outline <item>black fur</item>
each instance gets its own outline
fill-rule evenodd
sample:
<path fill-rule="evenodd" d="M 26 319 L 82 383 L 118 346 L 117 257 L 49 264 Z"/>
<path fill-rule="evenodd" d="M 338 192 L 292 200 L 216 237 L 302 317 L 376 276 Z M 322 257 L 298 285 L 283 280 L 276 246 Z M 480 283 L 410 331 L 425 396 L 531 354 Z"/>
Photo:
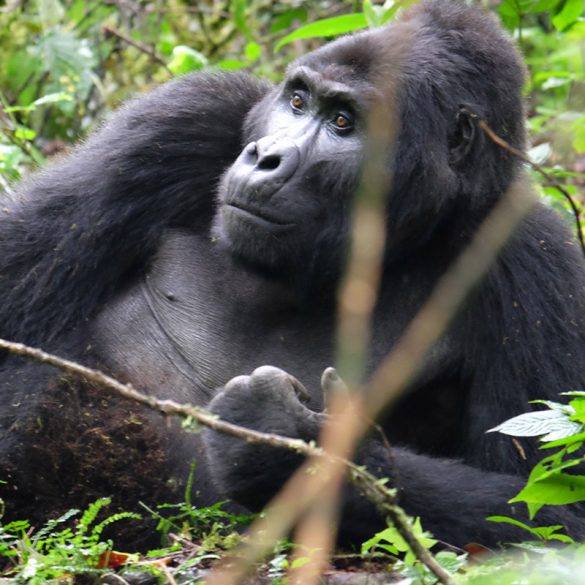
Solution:
<path fill-rule="evenodd" d="M 34 176 L 21 187 L 19 201 L 0 216 L 0 336 L 38 345 L 100 368 L 153 394 L 203 405 L 239 424 L 312 440 L 317 437 L 321 416 L 320 373 L 333 362 L 336 288 L 347 247 L 348 210 L 364 152 L 367 112 L 381 83 L 395 81 L 400 125 L 388 202 L 388 234 L 380 297 L 376 307 L 368 368 L 371 373 L 390 350 L 446 269 L 464 248 L 481 221 L 513 181 L 523 181 L 520 163 L 485 137 L 461 109 L 473 110 L 514 147 L 523 149 L 522 63 L 512 44 L 489 15 L 454 1 L 427 0 L 390 27 L 344 38 L 298 60 L 281 86 L 273 88 L 246 75 L 201 74 L 175 81 L 128 104 L 68 159 Z M 392 465 L 383 447 L 372 439 L 362 445 L 358 460 L 399 484 L 402 504 L 440 538 L 458 545 L 520 538 L 516 528 L 485 522 L 486 515 L 510 512 L 507 500 L 521 488 L 523 476 L 538 457 L 533 442 L 524 441 L 525 461 L 510 439 L 484 431 L 529 407 L 529 399 L 557 397 L 559 392 L 584 387 L 584 262 L 565 225 L 542 204 L 524 222 L 483 283 L 429 357 L 409 392 L 381 422 L 396 448 Z M 40 520 L 101 495 L 113 495 L 119 507 L 133 507 L 140 498 L 150 503 L 180 496 L 191 459 L 197 461 L 193 501 L 205 505 L 225 495 L 254 510 L 265 504 L 299 463 L 299 457 L 209 432 L 195 437 L 90 385 L 69 379 L 49 368 L 6 356 L 2 364 L 1 472 L 9 514 Z M 359 544 L 383 524 L 364 498 L 347 488 L 341 532 L 346 540 Z M 556 509 L 541 512 L 542 523 L 564 523 L 576 535 L 582 534 L 576 512 Z M 312 395 L 307 406 L 300 404 L 283 370 L 302 380 Z M 351 129 L 336 125 L 340 113 L 348 119 Z"/>

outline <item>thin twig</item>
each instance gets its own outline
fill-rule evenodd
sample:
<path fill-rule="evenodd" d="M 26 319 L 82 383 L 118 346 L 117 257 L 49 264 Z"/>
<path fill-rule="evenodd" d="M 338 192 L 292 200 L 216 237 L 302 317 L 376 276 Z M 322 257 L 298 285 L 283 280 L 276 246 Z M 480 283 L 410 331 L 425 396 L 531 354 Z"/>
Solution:
<path fill-rule="evenodd" d="M 149 56 L 154 61 L 162 65 L 167 71 L 171 72 L 165 60 L 150 47 L 131 38 L 114 28 L 107 25 L 102 25 L 102 31 L 104 34 L 113 36 L 119 39 L 143 53 Z"/>
<path fill-rule="evenodd" d="M 493 142 L 527 164 L 539 173 L 555 188 L 565 197 L 571 208 L 575 219 L 575 223 L 577 234 L 583 254 L 585 255 L 585 241 L 580 220 L 580 213 L 578 208 L 568 191 L 558 182 L 554 176 L 549 173 L 542 167 L 533 161 L 523 152 L 514 147 L 495 133 L 484 119 L 479 118 L 479 116 L 466 108 L 462 108 L 461 112 L 472 118 L 477 120 L 479 126 Z"/>

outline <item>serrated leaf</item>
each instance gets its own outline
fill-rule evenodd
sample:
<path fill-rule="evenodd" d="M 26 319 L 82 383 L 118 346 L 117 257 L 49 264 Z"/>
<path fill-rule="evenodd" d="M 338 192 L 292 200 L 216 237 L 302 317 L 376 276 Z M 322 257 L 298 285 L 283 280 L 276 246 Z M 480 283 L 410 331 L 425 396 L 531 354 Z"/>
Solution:
<path fill-rule="evenodd" d="M 286 36 L 276 45 L 275 50 L 279 50 L 283 46 L 295 40 L 310 38 L 323 38 L 341 35 L 367 27 L 368 23 L 364 13 L 355 13 L 353 14 L 347 14 L 316 21 L 307 25 L 303 26 Z"/>
<path fill-rule="evenodd" d="M 528 412 L 508 420 L 501 424 L 487 431 L 488 432 L 499 432 L 503 434 L 520 437 L 546 436 L 544 440 L 556 440 L 576 434 L 581 430 L 581 425 L 570 420 L 568 416 L 556 410 Z M 546 439 L 552 435 L 555 438 Z"/>

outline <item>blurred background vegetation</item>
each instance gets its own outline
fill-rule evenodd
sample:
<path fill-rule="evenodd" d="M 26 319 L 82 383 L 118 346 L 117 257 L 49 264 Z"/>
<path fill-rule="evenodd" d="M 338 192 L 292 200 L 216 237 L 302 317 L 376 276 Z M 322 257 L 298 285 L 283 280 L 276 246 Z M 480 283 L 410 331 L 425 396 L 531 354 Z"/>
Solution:
<path fill-rule="evenodd" d="M 104 115 L 126 98 L 175 77 L 203 68 L 242 69 L 277 81 L 290 61 L 338 34 L 391 21 L 411 0 L 218 0 L 0 0 L 0 191 L 13 196 L 13 183 L 49 157 L 60 155 L 97 125 Z M 582 205 L 585 182 L 585 14 L 583 0 L 475 0 L 497 15 L 518 41 L 530 69 L 530 81 L 526 89 L 532 140 L 530 153 L 535 162 L 545 165 Z M 555 190 L 545 183 L 542 187 L 556 202 Z"/>

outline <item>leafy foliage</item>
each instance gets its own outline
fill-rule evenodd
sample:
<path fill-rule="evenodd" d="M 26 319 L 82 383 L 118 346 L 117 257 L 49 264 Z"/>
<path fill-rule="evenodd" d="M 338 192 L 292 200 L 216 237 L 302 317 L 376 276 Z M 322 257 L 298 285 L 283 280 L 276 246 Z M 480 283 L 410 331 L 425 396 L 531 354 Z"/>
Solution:
<path fill-rule="evenodd" d="M 585 443 L 585 392 L 570 392 L 571 399 L 567 405 L 546 401 L 536 401 L 549 409 L 527 413 L 513 418 L 490 430 L 510 435 L 539 437 L 544 442 L 543 449 L 557 449 L 554 453 L 543 458 L 531 471 L 525 487 L 511 502 L 526 502 L 532 519 L 543 505 L 562 505 L 585 501 L 585 475 L 566 472 L 585 462 L 583 447 Z M 540 538 L 545 536 L 528 530 Z M 561 540 L 557 534 L 554 539 Z"/>
<path fill-rule="evenodd" d="M 106 527 L 121 520 L 141 517 L 131 513 L 120 513 L 109 516 L 100 522 L 95 521 L 102 510 L 110 504 L 110 499 L 102 498 L 90 505 L 83 513 L 75 509 L 70 510 L 59 518 L 50 521 L 38 531 L 34 532 L 27 521 L 15 521 L 0 527 L 0 555 L 9 561 L 8 568 L 3 571 L 17 582 L 25 582 L 31 585 L 43 585 L 53 580 L 62 579 L 68 575 L 95 574 L 99 573 L 100 560 L 112 547 L 112 542 L 102 539 L 102 533 Z M 72 526 L 71 520 L 78 516 L 77 522 Z"/>

